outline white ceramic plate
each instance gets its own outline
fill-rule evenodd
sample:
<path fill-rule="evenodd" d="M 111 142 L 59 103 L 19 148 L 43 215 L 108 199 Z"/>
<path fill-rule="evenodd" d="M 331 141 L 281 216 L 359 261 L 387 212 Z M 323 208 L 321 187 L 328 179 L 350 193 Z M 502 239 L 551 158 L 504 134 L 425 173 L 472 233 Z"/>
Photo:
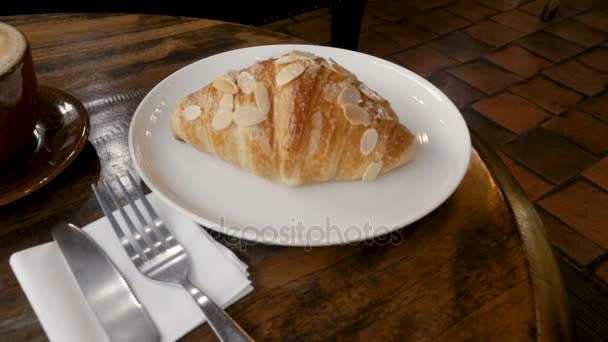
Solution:
<path fill-rule="evenodd" d="M 430 213 L 448 198 L 460 183 L 467 169 L 471 151 L 470 136 L 462 116 L 450 100 L 432 84 L 414 73 L 390 62 L 361 53 L 328 47 L 304 45 L 272 45 L 234 50 L 209 57 L 182 68 L 158 84 L 142 101 L 134 114 L 129 133 L 130 152 L 136 168 L 144 181 L 160 198 L 206 227 L 247 240 L 282 245 L 301 245 L 312 246 L 349 243 L 372 238 L 407 225 Z M 181 98 L 197 90 L 228 70 L 244 68 L 257 61 L 288 52 L 294 49 L 309 51 L 321 56 L 332 58 L 356 74 L 360 80 L 389 100 L 403 123 L 417 136 L 416 158 L 409 164 L 371 182 L 334 182 L 296 187 L 277 184 L 249 173 L 213 157 L 199 152 L 187 144 L 176 141 L 170 131 L 169 121 L 170 113 Z"/>

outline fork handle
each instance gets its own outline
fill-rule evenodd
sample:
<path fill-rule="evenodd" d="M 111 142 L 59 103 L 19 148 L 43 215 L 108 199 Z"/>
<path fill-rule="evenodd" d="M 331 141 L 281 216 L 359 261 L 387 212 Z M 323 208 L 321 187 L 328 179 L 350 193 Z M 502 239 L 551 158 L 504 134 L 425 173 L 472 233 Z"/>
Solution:
<path fill-rule="evenodd" d="M 235 342 L 254 341 L 225 311 L 214 302 L 190 281 L 186 279 L 181 284 L 195 300 L 199 305 L 212 329 L 221 341 L 226 342 Z"/>

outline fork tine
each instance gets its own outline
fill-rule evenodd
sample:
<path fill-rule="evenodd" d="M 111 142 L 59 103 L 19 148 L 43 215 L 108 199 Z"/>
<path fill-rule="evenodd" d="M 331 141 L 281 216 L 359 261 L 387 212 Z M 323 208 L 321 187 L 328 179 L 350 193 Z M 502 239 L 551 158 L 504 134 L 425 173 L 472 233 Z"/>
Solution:
<path fill-rule="evenodd" d="M 103 181 L 103 183 L 106 189 L 115 205 L 118 209 L 122 216 L 129 230 L 131 238 L 136 241 L 133 245 L 138 252 L 142 257 L 144 261 L 149 259 L 152 257 L 150 248 L 147 246 L 140 233 L 135 227 L 133 223 L 121 204 L 118 199 L 114 192 L 107 182 Z"/>
<path fill-rule="evenodd" d="M 141 225 L 140 234 L 143 229 L 142 237 L 146 240 L 147 244 L 151 246 L 154 252 L 158 253 L 163 252 L 164 248 L 162 244 L 156 234 L 156 233 L 151 230 L 149 224 L 142 214 L 139 209 L 130 196 L 121 180 L 116 175 L 116 179 L 123 193 L 124 197 L 126 197 L 128 201 L 130 206 L 138 219 Z"/>
<path fill-rule="evenodd" d="M 177 244 L 177 243 L 173 235 L 169 232 L 161 219 L 146 197 L 129 172 L 126 173 L 136 193 L 141 201 L 155 224 L 151 225 L 152 229 L 159 238 L 166 246 L 164 246 L 168 248 Z"/>
<path fill-rule="evenodd" d="M 139 198 L 142 202 L 147 210 L 152 219 L 160 219 L 160 218 L 143 193 L 131 175 L 127 170 L 127 176 L 129 179 Z"/>
<path fill-rule="evenodd" d="M 104 214 L 110 222 L 112 227 L 120 241 L 124 249 L 128 256 L 137 267 L 143 264 L 143 260 L 141 255 L 137 252 L 129 240 L 125 235 L 115 218 L 110 207 L 106 201 L 100 193 L 96 185 L 92 184 L 92 189 L 99 204 Z"/>

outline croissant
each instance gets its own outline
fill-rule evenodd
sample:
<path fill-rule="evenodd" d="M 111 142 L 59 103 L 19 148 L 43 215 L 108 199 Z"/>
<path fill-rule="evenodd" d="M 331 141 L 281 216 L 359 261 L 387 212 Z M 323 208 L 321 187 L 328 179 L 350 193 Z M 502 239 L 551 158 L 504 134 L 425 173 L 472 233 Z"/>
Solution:
<path fill-rule="evenodd" d="M 355 75 L 335 62 L 307 52 L 293 51 L 288 54 L 259 62 L 239 72 L 231 71 L 181 100 L 171 115 L 171 129 L 175 138 L 188 143 L 198 150 L 217 157 L 267 179 L 291 185 L 311 184 L 333 180 L 344 181 L 361 179 L 369 181 L 410 161 L 414 154 L 414 138 L 408 129 L 400 123 L 389 102 L 360 82 Z"/>

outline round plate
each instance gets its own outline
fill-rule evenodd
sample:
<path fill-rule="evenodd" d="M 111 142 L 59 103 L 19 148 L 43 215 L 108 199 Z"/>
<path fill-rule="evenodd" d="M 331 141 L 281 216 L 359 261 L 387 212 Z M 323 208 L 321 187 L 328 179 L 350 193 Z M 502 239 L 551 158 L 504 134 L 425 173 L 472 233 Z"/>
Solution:
<path fill-rule="evenodd" d="M 59 90 L 47 87 L 39 86 L 39 119 L 34 132 L 30 146 L 19 156 L 0 172 L 0 205 L 5 205 L 25 196 L 47 184 L 63 171 L 77 156 L 86 143 L 90 127 L 87 111 L 76 98 Z"/>
<path fill-rule="evenodd" d="M 407 225 L 421 218 L 436 208 L 453 193 L 466 172 L 471 152 L 470 136 L 462 116 L 450 100 L 432 84 L 410 71 L 390 62 L 361 53 L 328 47 L 304 45 L 272 45 L 235 50 L 208 57 L 185 67 L 160 82 L 142 101 L 135 112 L 129 132 L 130 153 L 137 170 L 146 184 L 166 202 L 204 226 L 232 236 L 271 244 L 312 246 L 348 243 L 372 238 Z M 180 99 L 204 86 L 230 69 L 241 69 L 257 61 L 288 52 L 294 49 L 309 51 L 321 56 L 332 58 L 356 74 L 359 79 L 388 99 L 404 124 L 415 134 L 417 142 L 415 159 L 409 164 L 380 177 L 372 182 L 333 182 L 293 187 L 271 182 L 196 150 L 188 144 L 179 142 L 172 137 L 169 124 L 170 114 Z"/>

